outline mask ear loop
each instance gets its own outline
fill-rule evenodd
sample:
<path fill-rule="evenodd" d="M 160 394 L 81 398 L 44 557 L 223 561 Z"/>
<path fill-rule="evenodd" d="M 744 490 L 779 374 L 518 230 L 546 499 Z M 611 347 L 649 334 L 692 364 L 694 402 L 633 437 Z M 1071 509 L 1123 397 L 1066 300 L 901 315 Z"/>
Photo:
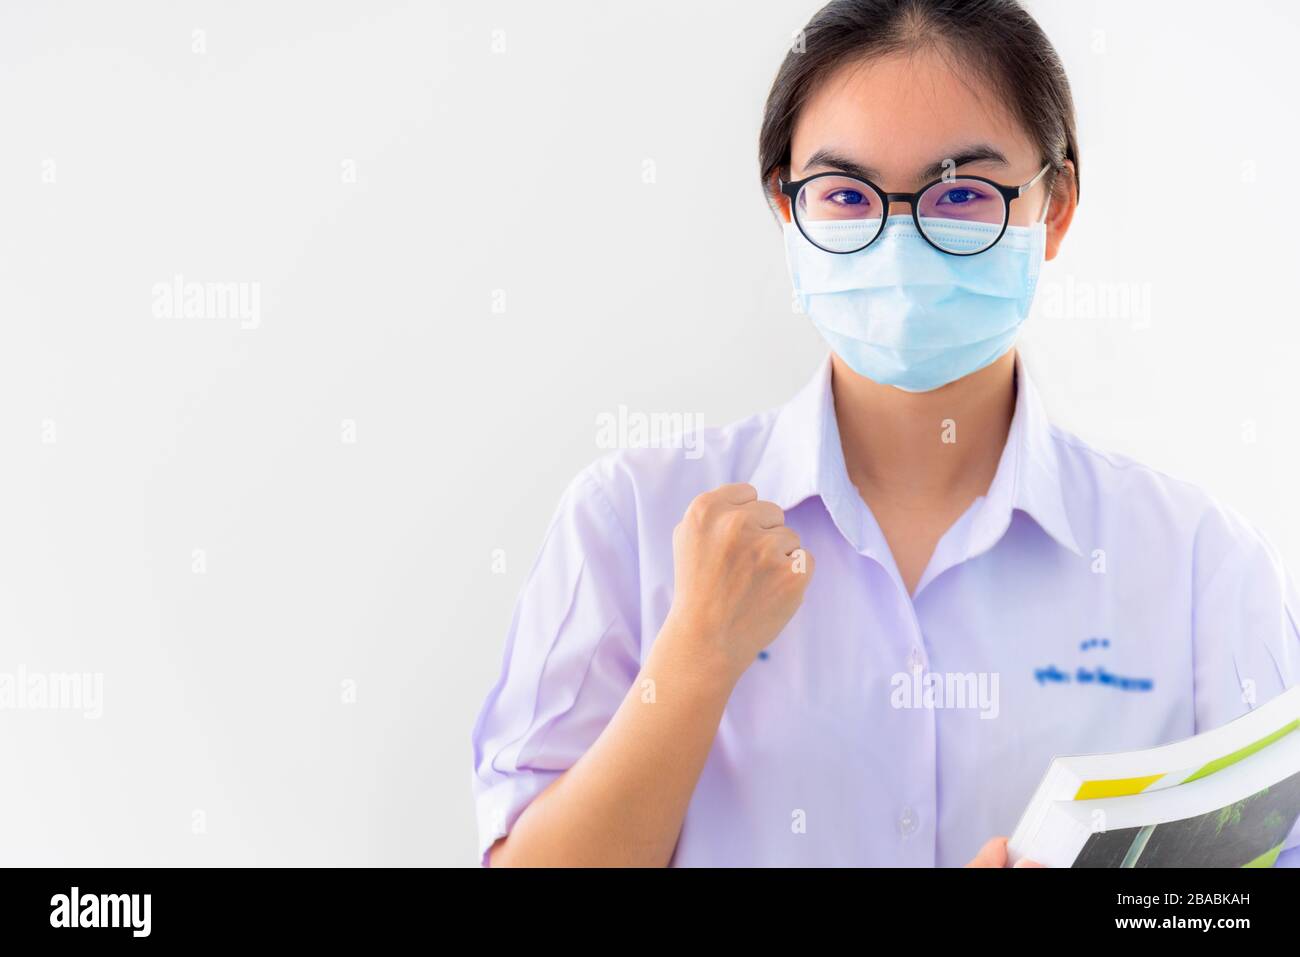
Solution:
<path fill-rule="evenodd" d="M 1045 223 L 1052 201 L 1055 182 L 1057 175 L 1057 170 L 1054 169 L 1047 183 L 1046 198 L 1040 215 L 1037 221 L 1038 225 Z"/>

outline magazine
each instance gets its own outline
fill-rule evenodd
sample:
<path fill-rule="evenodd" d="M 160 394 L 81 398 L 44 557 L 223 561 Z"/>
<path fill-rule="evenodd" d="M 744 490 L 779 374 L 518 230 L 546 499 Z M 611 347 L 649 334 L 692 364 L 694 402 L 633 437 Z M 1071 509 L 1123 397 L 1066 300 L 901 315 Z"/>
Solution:
<path fill-rule="evenodd" d="M 1300 815 L 1300 686 L 1296 686 L 1230 723 L 1197 736 L 1150 749 L 1119 753 L 1067 756 L 1054 759 L 1017 825 L 1007 847 L 1011 864 L 1024 858 L 1055 867 L 1272 866 Z"/>

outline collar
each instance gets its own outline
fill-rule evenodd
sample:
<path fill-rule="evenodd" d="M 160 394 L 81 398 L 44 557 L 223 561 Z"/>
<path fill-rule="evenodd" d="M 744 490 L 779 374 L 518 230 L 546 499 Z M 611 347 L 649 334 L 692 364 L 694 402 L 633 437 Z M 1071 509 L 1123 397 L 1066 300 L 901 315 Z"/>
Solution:
<path fill-rule="evenodd" d="M 808 383 L 786 404 L 778 409 L 767 442 L 750 480 L 760 496 L 788 510 L 814 495 L 821 498 L 840 533 L 859 551 L 885 563 L 888 550 L 873 517 L 848 477 L 834 408 L 831 358 L 827 354 Z M 1008 436 L 993 480 L 986 494 L 978 500 L 959 560 L 970 558 L 992 547 L 1006 531 L 1016 510 L 1023 511 L 1060 545 L 1082 557 L 1069 522 L 1063 496 L 1056 445 L 1042 400 L 1028 373 L 1022 353 L 1017 348 L 1015 360 L 1016 401 Z"/>

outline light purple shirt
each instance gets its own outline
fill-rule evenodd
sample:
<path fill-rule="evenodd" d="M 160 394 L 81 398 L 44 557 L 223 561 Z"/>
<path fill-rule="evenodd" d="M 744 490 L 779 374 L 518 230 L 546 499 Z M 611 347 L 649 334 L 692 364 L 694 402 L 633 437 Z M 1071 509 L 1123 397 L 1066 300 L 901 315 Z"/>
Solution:
<path fill-rule="evenodd" d="M 910 597 L 876 521 L 848 478 L 835 419 L 829 356 L 806 387 L 783 407 L 698 435 L 694 449 L 632 449 L 610 453 L 580 472 L 564 493 L 514 612 L 499 680 L 488 695 L 473 731 L 473 784 L 482 865 L 493 841 L 507 833 L 530 800 L 589 749 L 627 694 L 669 610 L 673 594 L 672 531 L 697 493 L 745 480 L 781 508 L 817 564 L 800 610 L 735 686 L 689 807 L 672 861 L 674 866 L 954 866 L 966 864 L 989 837 L 1010 834 L 1053 756 L 1151 747 L 1215 728 L 1300 680 L 1297 593 L 1274 548 L 1256 528 L 1194 486 L 1084 442 L 1052 424 L 1017 352 L 1017 397 L 1011 428 L 991 486 L 944 534 Z M 1283 852 L 1278 865 L 1300 865 L 1299 849 Z"/>

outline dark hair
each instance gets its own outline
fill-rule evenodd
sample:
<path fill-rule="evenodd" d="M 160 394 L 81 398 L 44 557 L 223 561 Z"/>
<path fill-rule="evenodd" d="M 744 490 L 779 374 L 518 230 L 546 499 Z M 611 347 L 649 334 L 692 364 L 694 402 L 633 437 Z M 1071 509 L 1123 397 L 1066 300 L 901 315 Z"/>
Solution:
<path fill-rule="evenodd" d="M 1036 21 L 1016 0 L 833 0 L 813 16 L 784 60 L 767 99 L 759 142 L 760 172 L 765 195 L 772 203 L 772 176 L 781 170 L 788 178 L 793 131 L 800 111 L 822 82 L 842 64 L 931 47 L 952 53 L 1006 97 L 1012 115 L 1018 118 L 1040 150 L 1042 162 L 1054 165 L 1053 182 L 1069 183 L 1065 158 L 1073 163 L 1076 201 L 1079 187 L 1079 155 L 1073 101 L 1066 75 L 1058 54 Z"/>

